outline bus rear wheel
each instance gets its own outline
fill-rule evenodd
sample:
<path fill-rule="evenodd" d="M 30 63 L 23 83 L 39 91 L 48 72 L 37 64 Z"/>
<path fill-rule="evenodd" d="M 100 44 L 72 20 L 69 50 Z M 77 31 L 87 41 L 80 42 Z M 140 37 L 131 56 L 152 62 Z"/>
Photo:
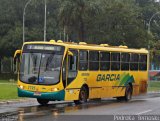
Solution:
<path fill-rule="evenodd" d="M 131 100 L 132 98 L 132 87 L 129 85 L 126 86 L 125 95 L 121 97 L 116 97 L 116 98 L 118 102 L 122 101 L 126 101 L 126 102 Z"/>
<path fill-rule="evenodd" d="M 50 102 L 48 101 L 50 100 L 42 99 L 37 98 L 37 102 L 41 105 L 46 105 Z"/>
<path fill-rule="evenodd" d="M 123 98 L 125 97 L 116 97 L 117 101 L 119 102 L 125 99 Z"/>
<path fill-rule="evenodd" d="M 74 100 L 74 103 L 77 104 L 82 104 L 87 102 L 88 96 L 88 92 L 86 88 L 86 87 L 83 86 L 80 91 L 79 96 L 79 100 Z"/>
<path fill-rule="evenodd" d="M 132 98 L 132 87 L 129 85 L 127 85 L 126 88 L 124 99 L 126 101 L 130 101 Z"/>

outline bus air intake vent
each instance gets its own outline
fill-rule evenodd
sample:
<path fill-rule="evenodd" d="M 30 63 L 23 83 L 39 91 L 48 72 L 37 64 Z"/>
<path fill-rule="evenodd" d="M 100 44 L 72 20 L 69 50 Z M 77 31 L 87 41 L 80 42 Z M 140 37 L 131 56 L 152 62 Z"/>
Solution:
<path fill-rule="evenodd" d="M 119 48 L 129 49 L 128 48 L 127 46 L 120 45 Z"/>
<path fill-rule="evenodd" d="M 58 40 L 57 43 L 63 43 L 63 41 L 62 40 Z"/>
<path fill-rule="evenodd" d="M 139 50 L 146 50 L 146 48 L 142 48 Z"/>
<path fill-rule="evenodd" d="M 84 42 L 79 42 L 79 45 L 86 45 L 88 43 Z"/>
<path fill-rule="evenodd" d="M 100 44 L 100 46 L 106 47 L 110 46 L 107 44 Z"/>
<path fill-rule="evenodd" d="M 51 43 L 55 43 L 57 41 L 54 40 L 50 40 Z"/>

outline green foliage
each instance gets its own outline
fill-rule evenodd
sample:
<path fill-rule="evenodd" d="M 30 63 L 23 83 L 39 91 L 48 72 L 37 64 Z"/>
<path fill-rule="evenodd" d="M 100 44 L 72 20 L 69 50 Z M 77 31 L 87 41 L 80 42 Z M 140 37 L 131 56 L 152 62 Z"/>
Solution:
<path fill-rule="evenodd" d="M 98 14 L 99 14 L 101 7 L 100 9 L 99 0 L 98 2 L 95 0 L 61 0 L 61 6 L 59 12 L 59 23 L 65 30 L 66 28 L 67 33 L 70 34 L 74 32 L 77 36 L 78 35 L 77 39 L 83 41 L 85 41 L 85 34 L 87 34 L 86 27 L 88 24 L 90 18 L 93 18 Z M 93 22 L 94 19 L 92 19 Z"/>
<path fill-rule="evenodd" d="M 152 48 L 157 48 L 158 45 L 153 44 L 159 40 L 160 40 L 160 19 L 159 21 L 160 14 L 156 15 L 151 22 L 151 34 L 147 34 L 148 23 L 152 15 L 160 10 L 160 4 L 151 0 L 55 0 L 47 0 L 47 40 L 54 39 L 64 39 L 63 35 L 64 29 L 68 36 L 69 40 L 76 42 L 80 41 L 84 41 L 90 43 L 94 43 L 98 44 L 103 43 L 107 43 L 111 45 L 126 45 L 130 47 L 138 48 L 147 47 L 149 41 Z M 1 0 L 0 3 L 0 51 L 1 53 L 0 58 L 7 56 L 13 56 L 14 50 L 21 48 L 22 42 L 22 31 L 23 11 L 24 7 L 28 0 Z M 26 9 L 25 20 L 25 41 L 43 41 L 44 15 L 44 0 L 32 0 L 30 4 L 29 3 Z"/>

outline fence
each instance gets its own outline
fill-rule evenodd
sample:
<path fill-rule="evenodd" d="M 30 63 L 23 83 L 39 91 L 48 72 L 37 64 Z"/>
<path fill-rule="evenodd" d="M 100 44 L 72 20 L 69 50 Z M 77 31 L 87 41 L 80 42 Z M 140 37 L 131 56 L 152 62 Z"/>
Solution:
<path fill-rule="evenodd" d="M 0 68 L 1 67 L 0 69 L 2 74 L 5 73 L 16 73 L 17 71 L 17 66 L 15 66 L 13 62 L 13 58 L 9 57 L 11 58 L 4 57 L 1 61 L 0 65 L 1 64 Z"/>

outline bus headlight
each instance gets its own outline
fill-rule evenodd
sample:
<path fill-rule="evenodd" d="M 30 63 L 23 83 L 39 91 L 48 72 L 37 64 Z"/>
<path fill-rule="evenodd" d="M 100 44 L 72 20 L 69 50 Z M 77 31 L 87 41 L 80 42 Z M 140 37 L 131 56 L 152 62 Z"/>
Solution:
<path fill-rule="evenodd" d="M 22 89 L 24 88 L 22 85 L 18 86 Z"/>
<path fill-rule="evenodd" d="M 58 88 L 52 88 L 51 91 L 58 91 Z"/>
<path fill-rule="evenodd" d="M 56 88 L 54 88 L 54 91 L 58 91 L 58 89 Z"/>

